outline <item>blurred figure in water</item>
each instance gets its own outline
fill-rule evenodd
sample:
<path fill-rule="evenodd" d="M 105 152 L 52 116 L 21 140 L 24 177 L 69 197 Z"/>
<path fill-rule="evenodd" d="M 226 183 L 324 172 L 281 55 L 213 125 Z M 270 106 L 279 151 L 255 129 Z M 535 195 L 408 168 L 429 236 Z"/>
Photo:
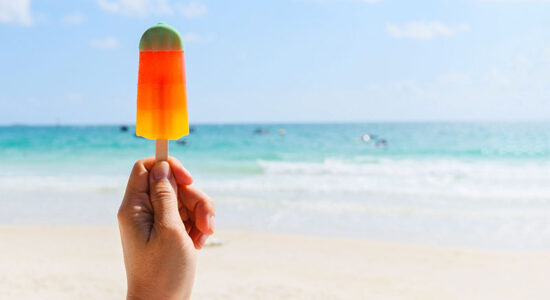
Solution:
<path fill-rule="evenodd" d="M 256 134 L 267 134 L 270 132 L 267 130 L 262 128 L 258 128 L 254 130 L 253 133 Z"/>
<path fill-rule="evenodd" d="M 388 144 L 386 140 L 384 139 L 380 139 L 382 140 L 378 140 L 375 145 L 375 146 L 379 148 L 383 148 L 387 146 Z"/>

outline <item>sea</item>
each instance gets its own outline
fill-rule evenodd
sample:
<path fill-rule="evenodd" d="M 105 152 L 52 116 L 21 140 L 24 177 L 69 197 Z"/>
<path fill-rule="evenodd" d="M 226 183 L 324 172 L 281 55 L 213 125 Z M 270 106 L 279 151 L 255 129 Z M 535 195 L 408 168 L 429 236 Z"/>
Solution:
<path fill-rule="evenodd" d="M 180 160 L 192 174 L 196 184 L 217 202 L 217 228 L 364 239 L 394 242 L 491 249 L 537 251 L 550 249 L 550 123 L 359 123 L 355 124 L 255 124 L 195 125 L 190 135 L 170 143 L 170 154 Z M 135 136 L 135 127 L 129 126 L 125 132 L 120 126 L 0 126 L 0 224 L 87 225 L 114 225 L 129 173 L 135 160 L 154 155 L 154 142 Z"/>

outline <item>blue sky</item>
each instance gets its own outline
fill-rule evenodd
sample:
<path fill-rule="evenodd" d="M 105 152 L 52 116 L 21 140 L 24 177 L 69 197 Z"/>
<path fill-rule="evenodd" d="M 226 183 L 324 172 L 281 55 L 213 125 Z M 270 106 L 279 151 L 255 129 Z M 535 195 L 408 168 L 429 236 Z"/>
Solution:
<path fill-rule="evenodd" d="M 300 122 L 524 120 L 550 120 L 550 0 L 495 0 L 431 1 L 345 0 L 214 1 L 210 0 L 0 0 L 0 124 L 53 124 L 57 120 L 66 124 L 111 124 L 134 123 L 139 39 L 144 30 L 158 21 L 164 21 L 176 27 L 184 35 L 190 119 L 193 123 L 260 122 Z"/>

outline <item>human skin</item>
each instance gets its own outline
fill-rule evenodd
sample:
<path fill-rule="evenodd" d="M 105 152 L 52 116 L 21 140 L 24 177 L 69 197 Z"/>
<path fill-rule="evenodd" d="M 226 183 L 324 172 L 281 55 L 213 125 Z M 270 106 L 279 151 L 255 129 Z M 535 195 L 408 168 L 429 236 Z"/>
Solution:
<path fill-rule="evenodd" d="M 202 247 L 207 239 L 214 231 L 215 210 L 213 201 L 204 193 L 191 185 L 193 180 L 190 174 L 177 159 L 170 157 L 168 162 L 164 161 L 156 163 L 154 158 L 145 158 L 136 162 L 131 173 L 123 200 L 118 213 L 118 220 L 122 243 L 128 286 L 127 299 L 147 299 L 178 300 L 190 298 L 196 270 L 196 251 Z"/>

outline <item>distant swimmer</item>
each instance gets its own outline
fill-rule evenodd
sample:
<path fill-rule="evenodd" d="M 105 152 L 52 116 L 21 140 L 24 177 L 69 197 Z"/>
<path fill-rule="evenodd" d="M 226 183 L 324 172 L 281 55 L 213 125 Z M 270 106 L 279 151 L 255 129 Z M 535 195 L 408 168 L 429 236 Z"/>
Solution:
<path fill-rule="evenodd" d="M 382 148 L 387 146 L 388 144 L 386 140 L 385 139 L 381 139 L 377 141 L 375 145 L 377 146 L 375 147 L 379 147 Z"/>
<path fill-rule="evenodd" d="M 124 125 L 120 126 L 120 131 L 125 132 L 129 131 L 128 130 L 128 126 Z"/>
<path fill-rule="evenodd" d="M 182 139 L 179 140 L 178 141 L 177 139 L 176 144 L 181 145 L 187 145 L 188 143 L 186 140 Z"/>
<path fill-rule="evenodd" d="M 267 134 L 270 132 L 267 130 L 262 128 L 258 128 L 254 130 L 253 133 L 256 134 Z"/>
<path fill-rule="evenodd" d="M 369 134 L 364 134 L 364 136 L 363 134 L 361 138 L 362 140 L 362 141 L 367 143 L 368 142 L 371 140 L 371 135 Z"/>
<path fill-rule="evenodd" d="M 196 130 L 195 126 L 190 126 L 189 128 L 189 132 L 192 133 L 196 131 Z"/>
<path fill-rule="evenodd" d="M 285 133 L 285 129 L 280 129 L 279 131 L 279 135 L 285 135 L 286 131 Z"/>

